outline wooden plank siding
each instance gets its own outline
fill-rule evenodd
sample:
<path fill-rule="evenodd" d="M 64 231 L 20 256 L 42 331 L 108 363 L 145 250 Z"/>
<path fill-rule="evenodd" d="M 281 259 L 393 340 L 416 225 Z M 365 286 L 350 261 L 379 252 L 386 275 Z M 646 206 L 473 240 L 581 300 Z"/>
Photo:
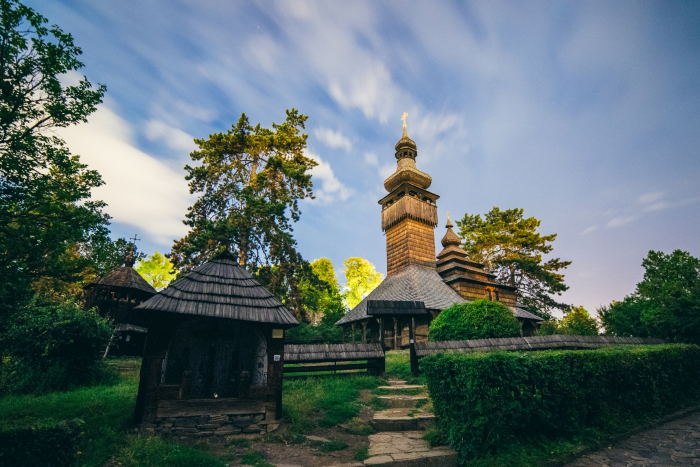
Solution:
<path fill-rule="evenodd" d="M 284 373 L 312 373 L 346 371 L 366 370 L 367 374 L 374 375 L 380 375 L 384 373 L 385 363 L 385 355 L 380 343 L 368 344 L 346 343 L 348 344 L 317 344 L 307 345 L 285 344 L 284 349 L 284 362 L 294 366 L 287 365 L 284 369 Z"/>

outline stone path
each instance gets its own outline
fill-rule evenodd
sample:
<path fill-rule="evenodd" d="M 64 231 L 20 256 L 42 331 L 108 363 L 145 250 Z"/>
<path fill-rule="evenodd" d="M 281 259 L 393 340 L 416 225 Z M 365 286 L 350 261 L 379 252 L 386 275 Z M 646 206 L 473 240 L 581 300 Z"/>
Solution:
<path fill-rule="evenodd" d="M 610 448 L 590 453 L 564 467 L 618 467 L 647 466 L 651 467 L 664 466 L 700 466 L 700 411 L 652 429 L 636 434 L 623 441 L 613 444 Z"/>
<path fill-rule="evenodd" d="M 396 394 L 379 397 L 391 407 L 386 410 L 375 412 L 372 423 L 378 433 L 370 436 L 369 458 L 364 461 L 364 465 L 392 467 L 452 467 L 457 465 L 457 456 L 456 452 L 447 447 L 441 447 L 431 448 L 423 438 L 423 431 L 428 423 L 434 419 L 434 414 L 416 408 L 417 403 L 427 401 L 427 396 L 423 395 L 413 396 Z M 380 388 L 399 391 L 403 389 L 422 389 L 421 385 L 405 385 L 406 381 L 392 380 L 389 385 Z"/>

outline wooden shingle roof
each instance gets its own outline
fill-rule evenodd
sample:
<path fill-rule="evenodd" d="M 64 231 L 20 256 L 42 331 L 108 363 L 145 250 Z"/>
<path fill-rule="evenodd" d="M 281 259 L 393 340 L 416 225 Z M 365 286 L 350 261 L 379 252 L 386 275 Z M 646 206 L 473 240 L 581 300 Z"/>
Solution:
<path fill-rule="evenodd" d="M 427 313 L 425 303 L 420 301 L 405 301 L 383 300 L 367 300 L 367 314 L 371 316 L 380 315 L 423 315 Z"/>
<path fill-rule="evenodd" d="M 125 265 L 111 272 L 97 281 L 88 285 L 87 288 L 98 286 L 119 287 L 133 289 L 152 294 L 156 294 L 156 290 L 137 272 L 130 265 Z"/>
<path fill-rule="evenodd" d="M 211 317 L 235 319 L 244 321 L 270 323 L 282 325 L 295 325 L 299 323 L 277 298 L 259 283 L 243 268 L 238 265 L 234 257 L 229 253 L 224 253 L 196 268 L 185 276 L 173 282 L 166 288 L 153 297 L 137 306 L 136 309 L 168 312 Z"/>

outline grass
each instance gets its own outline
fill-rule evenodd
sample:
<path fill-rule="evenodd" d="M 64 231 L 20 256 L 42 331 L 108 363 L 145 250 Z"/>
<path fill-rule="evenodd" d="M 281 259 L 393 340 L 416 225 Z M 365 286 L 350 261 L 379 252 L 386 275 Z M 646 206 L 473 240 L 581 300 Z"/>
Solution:
<path fill-rule="evenodd" d="M 155 436 L 142 436 L 130 436 L 125 446 L 120 449 L 116 458 L 122 467 L 223 467 L 227 465 L 224 461 L 215 457 L 208 452 L 208 448 L 205 443 L 194 445 L 175 444 Z"/>
<path fill-rule="evenodd" d="M 250 442 L 248 439 L 244 438 L 233 438 L 231 439 L 225 443 L 225 447 L 230 447 L 232 446 L 246 449 L 250 447 Z"/>
<path fill-rule="evenodd" d="M 258 451 L 252 451 L 242 456 L 241 461 L 242 464 L 257 467 L 274 467 L 273 465 L 266 462 L 264 458 L 263 454 Z"/>
<path fill-rule="evenodd" d="M 300 380 L 285 380 L 283 392 L 283 408 L 284 416 L 289 424 L 289 430 L 293 433 L 304 434 L 318 425 L 324 427 L 331 427 L 347 421 L 357 416 L 360 409 L 358 398 L 362 389 L 375 389 L 380 383 L 381 379 L 377 377 L 357 375 L 338 378 L 311 378 Z"/>
<path fill-rule="evenodd" d="M 349 446 L 344 442 L 336 438 L 330 438 L 329 442 L 315 441 L 310 441 L 309 444 L 310 446 L 318 449 L 323 452 L 331 452 L 343 450 Z"/>
<path fill-rule="evenodd" d="M 355 451 L 353 458 L 356 461 L 361 462 L 369 458 L 368 451 L 368 446 L 363 446 L 361 447 Z"/>
<path fill-rule="evenodd" d="M 17 423 L 31 423 L 36 421 L 53 419 L 57 421 L 79 418 L 85 422 L 84 429 L 79 445 L 81 453 L 78 466 L 84 467 L 100 467 L 127 441 L 126 431 L 131 422 L 138 384 L 139 359 L 121 359 L 110 361 L 110 365 L 118 365 L 123 375 L 117 384 L 96 386 L 38 396 L 7 396 L 0 399 L 0 426 L 6 426 Z"/>
<path fill-rule="evenodd" d="M 359 418 L 354 418 L 348 422 L 346 430 L 350 434 L 358 436 L 368 436 L 373 434 L 376 432 L 373 427 L 372 427 Z"/>

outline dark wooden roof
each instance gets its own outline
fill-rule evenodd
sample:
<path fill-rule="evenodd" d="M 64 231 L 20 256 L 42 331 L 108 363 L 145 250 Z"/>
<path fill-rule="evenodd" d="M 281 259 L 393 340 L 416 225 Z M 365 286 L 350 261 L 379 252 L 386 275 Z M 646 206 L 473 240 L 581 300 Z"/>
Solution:
<path fill-rule="evenodd" d="M 462 303 L 466 301 L 453 289 L 443 281 L 434 268 L 423 267 L 418 265 L 410 265 L 395 274 L 388 276 L 366 297 L 335 324 L 340 325 L 347 324 L 368 318 L 367 309 L 367 302 L 371 300 L 406 301 L 418 301 L 423 302 L 427 310 L 443 310 L 450 307 L 455 303 Z"/>
<path fill-rule="evenodd" d="M 94 283 L 89 284 L 86 288 L 91 288 L 99 286 L 117 287 L 133 289 L 148 293 L 155 295 L 156 291 L 143 277 L 130 266 L 122 266 L 108 274 Z"/>
<path fill-rule="evenodd" d="M 368 344 L 360 344 L 349 343 L 345 344 L 327 344 L 305 345 L 298 345 L 288 344 L 284 346 L 285 362 L 303 363 L 308 362 L 337 361 L 344 361 L 361 360 L 371 358 L 384 358 L 384 352 L 380 343 Z"/>
<path fill-rule="evenodd" d="M 378 315 L 419 315 L 426 314 L 427 312 L 424 301 L 404 301 L 382 300 L 367 300 L 367 314 L 371 316 Z"/>
<path fill-rule="evenodd" d="M 185 276 L 173 282 L 165 289 L 135 308 L 142 310 L 152 310 L 193 315 L 286 325 L 295 325 L 299 323 L 278 299 L 253 278 L 246 270 L 239 266 L 230 253 L 225 253 L 198 267 Z"/>
<path fill-rule="evenodd" d="M 665 343 L 662 339 L 654 338 L 595 336 L 551 335 L 528 337 L 472 340 L 436 342 L 416 342 L 415 347 L 417 356 L 424 356 L 437 353 L 448 352 L 460 352 L 465 353 L 510 350 L 536 350 L 559 349 L 592 349 L 615 345 L 656 345 Z"/>

